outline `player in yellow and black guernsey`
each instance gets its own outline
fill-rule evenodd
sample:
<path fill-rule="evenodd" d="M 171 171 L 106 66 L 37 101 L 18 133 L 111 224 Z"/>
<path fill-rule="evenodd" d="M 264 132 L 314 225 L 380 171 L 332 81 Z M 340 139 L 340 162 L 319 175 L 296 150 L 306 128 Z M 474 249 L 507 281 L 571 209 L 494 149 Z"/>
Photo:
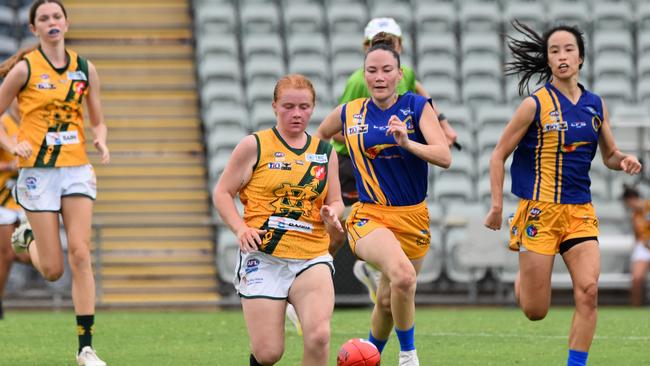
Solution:
<path fill-rule="evenodd" d="M 251 346 L 250 365 L 272 365 L 279 361 L 284 349 L 284 319 L 287 303 L 292 304 L 300 318 L 304 335 L 303 365 L 326 366 L 329 354 L 329 324 L 334 305 L 333 272 L 333 258 L 328 252 L 330 240 L 343 241 L 343 230 L 339 221 L 344 209 L 338 178 L 337 158 L 329 143 L 308 135 L 305 130 L 314 109 L 315 93 L 312 83 L 302 75 L 287 75 L 278 81 L 274 90 L 273 107 L 278 122 L 274 128 L 257 132 L 243 139 L 234 150 L 228 163 L 214 190 L 214 203 L 224 221 L 238 238 L 240 250 L 234 284 L 241 298 Z M 240 217 L 233 202 L 238 193 L 244 206 L 244 217 Z"/>
<path fill-rule="evenodd" d="M 27 253 L 14 253 L 11 244 L 11 240 L 12 234 L 22 215 L 22 211 L 13 198 L 11 192 L 12 188 L 15 184 L 18 175 L 17 164 L 17 158 L 8 151 L 0 148 L 0 319 L 3 319 L 3 311 L 2 300 L 4 291 L 13 262 L 29 263 L 29 257 Z M 16 122 L 19 118 L 17 103 L 13 102 L 11 106 L 0 118 L 0 128 L 4 128 L 8 136 L 15 139 L 17 137 L 18 127 Z"/>
<path fill-rule="evenodd" d="M 47 280 L 54 281 L 61 277 L 64 269 L 62 248 L 59 233 L 59 213 L 62 217 L 67 238 L 69 263 L 72 275 L 72 294 L 77 323 L 79 346 L 76 359 L 78 365 L 106 366 L 92 348 L 92 338 L 94 331 L 95 287 L 90 254 L 90 240 L 93 203 L 96 196 L 96 178 L 85 149 L 83 102 L 87 105 L 91 131 L 94 136 L 93 145 L 99 151 L 101 163 L 109 163 L 110 155 L 106 142 L 107 129 L 103 119 L 100 99 L 99 78 L 94 65 L 65 47 L 65 37 L 69 24 L 64 6 L 57 0 L 36 0 L 29 9 L 29 29 L 39 41 L 38 46 L 20 52 L 0 65 L 0 76 L 5 78 L 0 88 L 0 110 L 6 109 L 15 97 L 18 101 L 20 112 L 20 122 L 17 142 L 9 138 L 4 130 L 0 130 L 0 145 L 19 158 L 20 171 L 14 191 L 16 202 L 25 209 L 28 221 L 19 226 L 13 236 L 14 250 L 28 251 L 33 265 Z"/>
<path fill-rule="evenodd" d="M 585 53 L 582 33 L 575 27 L 557 26 L 540 35 L 525 25 L 515 22 L 515 27 L 526 37 L 521 40 L 511 39 L 510 46 L 515 59 L 509 65 L 509 73 L 520 75 L 519 91 L 522 95 L 531 77 L 537 74 L 547 83 L 524 100 L 506 127 L 492 155 L 490 167 L 492 206 L 485 220 L 485 227 L 496 230 L 502 226 L 502 199 L 505 161 L 514 150 L 514 158 L 511 166 L 512 192 L 521 199 L 510 223 L 510 249 L 519 251 L 519 271 L 515 285 L 515 294 L 522 310 L 530 320 L 542 320 L 549 310 L 551 292 L 551 275 L 555 254 L 560 253 L 572 277 L 576 309 L 569 337 L 568 366 L 585 366 L 596 325 L 598 281 L 600 262 L 598 243 L 598 220 L 591 202 L 589 172 L 592 160 L 599 145 L 605 166 L 614 170 L 622 170 L 629 174 L 637 174 L 642 167 L 636 157 L 621 153 L 617 148 L 610 128 L 607 109 L 602 98 L 586 90 L 578 81 Z"/>
<path fill-rule="evenodd" d="M 384 44 L 377 44 L 368 49 L 364 63 L 364 77 L 372 98 L 355 99 L 338 107 L 327 116 L 318 129 L 318 136 L 328 139 L 342 131 L 352 161 L 359 197 L 346 221 L 349 243 L 356 256 L 379 269 L 382 273 L 377 292 L 377 300 L 373 311 L 369 340 L 382 352 L 394 325 L 400 344 L 400 365 L 419 365 L 415 344 L 414 309 L 415 279 L 430 244 L 429 219 L 426 203 L 428 163 L 445 168 L 451 164 L 451 155 L 444 135 L 430 102 L 426 98 L 409 92 L 402 95 L 396 94 L 396 86 L 402 76 L 399 54 L 392 48 Z"/>

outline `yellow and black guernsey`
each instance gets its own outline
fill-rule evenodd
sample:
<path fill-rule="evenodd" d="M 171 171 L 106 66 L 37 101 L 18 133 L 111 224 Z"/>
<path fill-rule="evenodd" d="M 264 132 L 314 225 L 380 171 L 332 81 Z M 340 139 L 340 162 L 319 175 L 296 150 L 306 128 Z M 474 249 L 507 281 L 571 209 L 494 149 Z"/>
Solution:
<path fill-rule="evenodd" d="M 12 195 L 11 190 L 18 176 L 18 171 L 4 170 L 6 171 L 0 171 L 0 206 L 10 209 L 17 210 L 20 208 L 14 200 Z M 5 113 L 0 119 L 0 121 L 10 139 L 16 139 L 18 131 L 18 126 L 16 122 L 9 114 Z M 5 163 L 10 163 L 16 159 L 16 157 L 8 151 L 0 148 L 0 162 Z"/>
<path fill-rule="evenodd" d="M 320 209 L 324 203 L 327 193 L 328 162 L 332 148 L 330 144 L 307 134 L 307 141 L 303 149 L 296 149 L 289 146 L 275 128 L 254 133 L 258 148 L 258 157 L 250 181 L 240 192 L 240 198 L 244 206 L 244 220 L 249 227 L 259 228 L 267 231 L 263 236 L 260 250 L 275 257 L 294 259 L 311 259 L 328 253 L 329 239 L 320 215 Z"/>
<path fill-rule="evenodd" d="M 599 134 L 603 119 L 602 101 L 599 96 L 590 92 L 579 84 L 582 94 L 575 105 L 551 84 L 547 83 L 531 95 L 537 105 L 534 119 L 515 151 L 511 167 L 512 193 L 521 198 L 531 200 L 554 203 L 571 204 L 579 204 L 591 202 L 589 170 L 597 149 Z"/>
<path fill-rule="evenodd" d="M 399 96 L 395 104 L 384 111 L 375 105 L 371 98 L 362 98 L 354 100 L 343 105 L 341 116 L 343 133 L 353 165 L 360 202 L 371 203 L 388 206 L 408 206 L 417 204 L 426 199 L 428 163 L 399 146 L 392 135 L 387 135 L 388 122 L 393 114 L 406 124 L 409 139 L 425 144 L 427 144 L 420 130 L 419 123 L 427 99 L 409 92 Z"/>
<path fill-rule="evenodd" d="M 20 167 L 53 167 L 88 165 L 88 158 L 85 149 L 85 144 L 82 101 L 88 90 L 89 85 L 87 60 L 80 57 L 72 50 L 66 50 L 68 64 L 60 69 L 55 68 L 39 48 L 23 56 L 28 66 L 28 79 L 18 96 L 21 119 L 18 141 L 28 141 L 32 146 L 34 152 L 30 158 L 20 160 Z"/>

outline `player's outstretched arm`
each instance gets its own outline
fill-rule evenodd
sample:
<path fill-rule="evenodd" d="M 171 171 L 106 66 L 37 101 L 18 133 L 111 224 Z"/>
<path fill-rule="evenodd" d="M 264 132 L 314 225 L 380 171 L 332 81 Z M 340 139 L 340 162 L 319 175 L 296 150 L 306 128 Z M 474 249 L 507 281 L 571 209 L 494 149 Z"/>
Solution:
<path fill-rule="evenodd" d="M 342 125 L 341 114 L 343 105 L 339 105 L 331 111 L 321 123 L 316 133 L 316 137 L 325 140 L 330 140 L 334 135 L 342 130 Z"/>
<path fill-rule="evenodd" d="M 536 107 L 536 103 L 532 97 L 527 97 L 520 105 L 514 114 L 511 120 L 506 126 L 492 154 L 490 161 L 489 168 L 491 192 L 491 207 L 484 222 L 485 226 L 493 230 L 500 230 L 502 222 L 503 198 L 503 186 L 505 171 L 504 166 L 507 159 L 512 153 L 523 137 L 528 129 L 534 118 Z"/>

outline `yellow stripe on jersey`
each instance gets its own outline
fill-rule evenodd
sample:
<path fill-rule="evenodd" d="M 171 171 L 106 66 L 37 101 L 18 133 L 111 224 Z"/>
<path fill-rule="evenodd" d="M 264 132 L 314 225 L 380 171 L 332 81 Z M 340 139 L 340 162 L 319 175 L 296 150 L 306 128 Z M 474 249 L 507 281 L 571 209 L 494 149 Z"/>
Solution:
<path fill-rule="evenodd" d="M 388 201 L 381 188 L 371 163 L 365 154 L 364 145 L 364 133 L 361 133 L 364 127 L 358 126 L 367 126 L 364 128 L 370 128 L 366 123 L 367 109 L 367 105 L 370 99 L 360 98 L 346 104 L 346 130 L 344 133 L 346 144 L 354 165 L 362 179 L 362 183 L 369 196 L 374 198 L 376 203 L 386 205 Z M 356 129 L 357 133 L 352 134 L 348 133 Z"/>
<path fill-rule="evenodd" d="M 535 94 L 540 102 L 540 127 L 541 141 L 538 147 L 539 152 L 536 157 L 536 165 L 539 170 L 539 178 L 537 182 L 535 197 L 539 197 L 537 200 L 552 202 L 556 201 L 555 193 L 557 168 L 556 168 L 559 138 L 558 134 L 552 131 L 558 124 L 558 108 L 556 108 L 551 95 L 546 88 L 542 88 Z"/>
<path fill-rule="evenodd" d="M 562 183 L 563 161 L 563 155 L 561 152 L 561 147 L 563 146 L 565 137 L 565 131 L 563 128 L 559 128 L 558 131 L 559 138 L 558 147 L 556 151 L 557 166 L 556 177 L 556 184 L 555 197 L 554 202 L 559 204 L 562 190 Z M 552 96 L 553 101 L 557 111 L 558 111 L 558 121 L 565 122 L 563 117 L 562 110 L 559 99 L 557 95 L 554 91 L 550 91 Z"/>
<path fill-rule="evenodd" d="M 67 66 L 56 70 L 39 48 L 23 56 L 28 65 L 29 75 L 24 88 L 17 94 L 21 118 L 18 141 L 26 141 L 31 144 L 34 152 L 28 159 L 20 159 L 20 167 L 48 167 L 77 166 L 89 163 L 85 149 L 84 127 L 82 101 L 88 91 L 88 75 L 87 60 L 80 58 L 73 50 L 66 50 L 68 61 Z"/>

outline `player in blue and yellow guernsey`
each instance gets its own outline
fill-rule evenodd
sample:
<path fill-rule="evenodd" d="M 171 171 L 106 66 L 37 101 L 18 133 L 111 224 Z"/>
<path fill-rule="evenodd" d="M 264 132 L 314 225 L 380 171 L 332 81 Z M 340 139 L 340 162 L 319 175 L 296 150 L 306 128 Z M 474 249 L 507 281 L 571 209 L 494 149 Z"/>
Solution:
<path fill-rule="evenodd" d="M 590 92 L 578 83 L 579 71 L 584 60 L 585 50 L 581 32 L 576 27 L 558 26 L 540 35 L 525 25 L 515 21 L 514 26 L 526 37 L 522 40 L 511 39 L 510 46 L 515 60 L 509 64 L 508 73 L 521 75 L 519 90 L 522 95 L 532 75 L 538 74 L 546 83 L 523 101 L 506 127 L 491 157 L 490 168 L 492 207 L 485 220 L 486 227 L 497 231 L 502 225 L 502 196 L 505 161 L 514 150 L 514 157 L 511 167 L 512 193 L 521 198 L 518 207 L 510 223 L 510 249 L 519 252 L 519 272 L 515 285 L 516 298 L 525 315 L 531 320 L 541 320 L 546 316 L 550 304 L 551 290 L 551 275 L 555 254 L 560 253 L 571 275 L 576 308 L 569 336 L 569 351 L 567 366 L 585 366 L 596 325 L 598 282 L 600 263 L 598 244 L 598 219 L 591 203 L 589 170 L 598 146 L 607 168 L 636 175 L 642 167 L 636 157 L 623 154 L 617 149 L 610 127 L 607 109 L 601 97 Z"/>
<path fill-rule="evenodd" d="M 315 92 L 312 83 L 302 75 L 287 75 L 278 81 L 275 87 L 272 105 L 277 118 L 277 126 L 246 137 L 237 145 L 214 190 L 214 203 L 223 220 L 238 238 L 240 253 L 234 283 L 240 297 L 251 345 L 250 365 L 273 365 L 281 359 L 284 348 L 284 318 L 286 305 L 291 302 L 300 318 L 304 335 L 302 365 L 326 366 L 329 356 L 330 322 L 334 304 L 333 271 L 333 258 L 328 252 L 330 240 L 343 241 L 343 229 L 339 219 L 344 209 L 339 186 L 337 158 L 328 142 L 309 136 L 305 131 L 314 108 Z M 244 206 L 244 217 L 240 216 L 233 202 L 238 193 Z"/>
<path fill-rule="evenodd" d="M 20 172 L 13 192 L 17 203 L 26 211 L 28 221 L 19 226 L 13 236 L 14 250 L 29 252 L 33 266 L 49 281 L 57 280 L 63 273 L 64 254 L 59 235 L 59 215 L 61 215 L 67 238 L 68 256 L 72 277 L 72 298 L 77 321 L 77 330 L 79 345 L 76 356 L 77 365 L 106 366 L 92 347 L 95 306 L 95 283 L 91 264 L 90 247 L 92 212 L 96 191 L 96 178 L 85 149 L 85 135 L 83 101 L 87 105 L 91 131 L 94 136 L 93 144 L 100 154 L 102 163 L 109 163 L 110 155 L 106 142 L 107 129 L 102 117 L 98 74 L 93 64 L 65 47 L 65 35 L 69 26 L 65 9 L 59 0 L 37 0 L 31 6 L 29 12 L 29 28 L 39 42 L 38 46 L 21 52 L 0 65 L 0 76 L 5 77 L 0 89 L 0 110 L 6 109 L 15 97 L 21 113 L 17 142 L 7 136 L 4 130 L 0 129 L 0 146 L 19 158 Z"/>
<path fill-rule="evenodd" d="M 356 99 L 338 107 L 328 115 L 319 128 L 318 136 L 328 139 L 342 130 L 353 165 L 359 197 L 347 219 L 346 224 L 350 246 L 355 255 L 381 270 L 382 274 L 377 293 L 377 299 L 372 315 L 369 339 L 382 352 L 394 325 L 400 344 L 399 365 L 419 365 L 414 342 L 415 280 L 430 243 L 428 210 L 424 201 L 427 193 L 427 173 L 429 163 L 446 168 L 451 164 L 451 156 L 446 139 L 429 100 L 424 97 L 410 93 L 397 95 L 396 86 L 402 76 L 399 54 L 383 43 L 369 48 L 364 63 L 364 76 L 372 97 Z"/>

